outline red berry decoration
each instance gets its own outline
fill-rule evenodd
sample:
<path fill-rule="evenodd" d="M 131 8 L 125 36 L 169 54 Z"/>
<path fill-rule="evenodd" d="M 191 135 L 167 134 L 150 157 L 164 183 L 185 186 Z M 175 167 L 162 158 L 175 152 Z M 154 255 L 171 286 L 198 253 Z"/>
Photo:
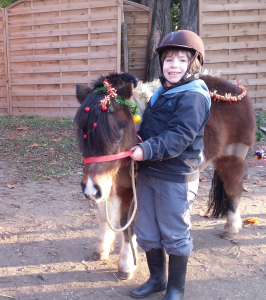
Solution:
<path fill-rule="evenodd" d="M 84 139 L 87 139 L 87 134 L 85 134 L 83 135 Z"/>
<path fill-rule="evenodd" d="M 103 106 L 102 109 L 103 111 L 107 111 L 107 106 Z"/>
<path fill-rule="evenodd" d="M 90 111 L 90 107 L 85 107 L 85 112 L 89 112 Z"/>
<path fill-rule="evenodd" d="M 97 123 L 93 123 L 93 127 L 97 128 L 95 127 L 97 127 Z"/>

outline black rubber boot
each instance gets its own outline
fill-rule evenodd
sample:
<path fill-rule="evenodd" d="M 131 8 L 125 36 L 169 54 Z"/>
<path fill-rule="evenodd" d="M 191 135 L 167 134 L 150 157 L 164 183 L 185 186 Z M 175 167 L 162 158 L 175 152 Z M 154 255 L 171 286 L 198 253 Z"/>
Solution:
<path fill-rule="evenodd" d="M 183 300 L 184 294 L 185 283 L 186 275 L 187 268 L 188 256 L 180 256 L 172 255 L 173 254 L 169 255 L 169 271 L 168 278 L 167 291 L 165 296 L 162 300 Z"/>
<path fill-rule="evenodd" d="M 164 249 L 160 248 L 162 249 L 151 249 L 150 251 L 146 252 L 147 261 L 150 273 L 150 277 L 147 282 L 146 282 L 137 288 L 135 288 L 130 291 L 130 295 L 135 298 L 143 298 L 147 297 L 156 292 L 162 291 L 166 290 L 167 285 L 166 270 L 166 259 Z"/>

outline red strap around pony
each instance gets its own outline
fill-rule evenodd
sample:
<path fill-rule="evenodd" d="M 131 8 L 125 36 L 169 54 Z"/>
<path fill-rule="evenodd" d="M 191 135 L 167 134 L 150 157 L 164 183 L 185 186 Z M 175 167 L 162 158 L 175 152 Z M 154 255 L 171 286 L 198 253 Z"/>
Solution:
<path fill-rule="evenodd" d="M 116 160 L 128 157 L 134 152 L 132 151 L 124 151 L 126 152 L 122 152 L 117 154 L 103 156 L 95 157 L 83 158 L 84 164 L 93 163 L 104 162 Z"/>

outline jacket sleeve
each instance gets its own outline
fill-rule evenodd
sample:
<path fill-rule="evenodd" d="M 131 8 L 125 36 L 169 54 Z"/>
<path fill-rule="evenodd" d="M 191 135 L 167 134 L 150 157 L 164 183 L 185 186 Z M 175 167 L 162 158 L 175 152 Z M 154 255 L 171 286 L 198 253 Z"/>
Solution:
<path fill-rule="evenodd" d="M 184 93 L 184 94 L 179 101 L 170 121 L 164 133 L 150 138 L 139 145 L 142 147 L 144 154 L 144 160 L 148 159 L 153 161 L 158 160 L 164 160 L 178 156 L 195 140 L 202 125 L 209 115 L 209 109 L 206 98 L 199 93 Z"/>

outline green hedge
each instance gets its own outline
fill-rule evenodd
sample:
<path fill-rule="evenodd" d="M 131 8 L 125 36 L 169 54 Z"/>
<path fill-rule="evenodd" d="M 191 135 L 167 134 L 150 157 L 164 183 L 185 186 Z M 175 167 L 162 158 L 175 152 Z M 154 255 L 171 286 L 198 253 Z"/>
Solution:
<path fill-rule="evenodd" d="M 18 0 L 0 0 L 0 7 L 3 8 L 4 8 L 17 1 Z"/>

